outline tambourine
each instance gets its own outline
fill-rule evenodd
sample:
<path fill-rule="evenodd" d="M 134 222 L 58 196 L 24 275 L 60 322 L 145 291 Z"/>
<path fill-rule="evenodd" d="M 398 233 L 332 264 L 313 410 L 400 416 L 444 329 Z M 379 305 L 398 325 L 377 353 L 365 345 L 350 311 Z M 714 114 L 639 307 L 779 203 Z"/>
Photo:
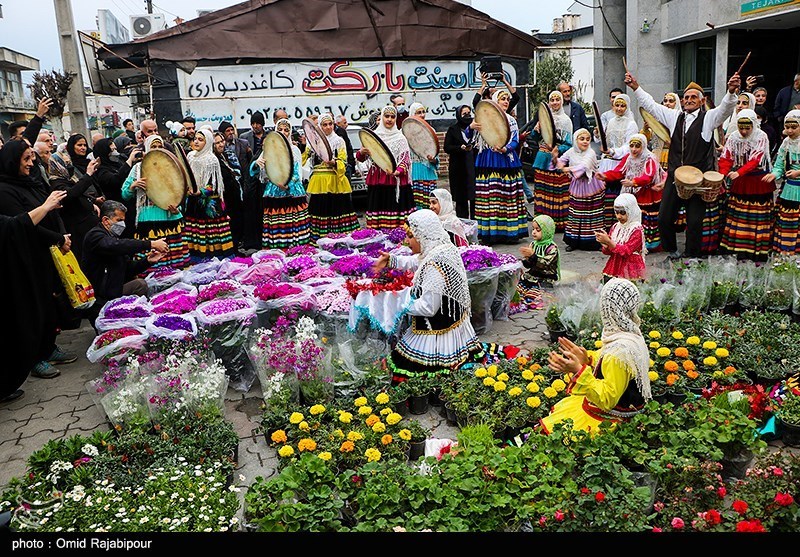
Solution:
<path fill-rule="evenodd" d="M 141 177 L 147 180 L 146 195 L 154 205 L 166 210 L 171 206 L 178 208 L 181 204 L 187 191 L 187 176 L 177 157 L 168 150 L 160 148 L 152 148 L 145 154 L 141 164 Z"/>

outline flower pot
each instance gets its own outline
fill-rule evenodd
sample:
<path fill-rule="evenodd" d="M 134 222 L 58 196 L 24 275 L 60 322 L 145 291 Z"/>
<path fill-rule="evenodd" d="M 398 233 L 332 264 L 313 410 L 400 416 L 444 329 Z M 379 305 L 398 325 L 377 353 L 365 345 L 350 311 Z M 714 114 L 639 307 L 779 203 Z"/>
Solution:
<path fill-rule="evenodd" d="M 427 394 L 421 395 L 411 395 L 409 398 L 409 410 L 411 414 L 419 415 L 427 413 L 429 409 L 429 394 L 425 393 Z"/>
<path fill-rule="evenodd" d="M 735 315 L 739 313 L 741 309 L 740 305 L 738 301 L 734 302 L 726 303 L 723 309 L 723 313 L 727 315 Z"/>
<path fill-rule="evenodd" d="M 402 416 L 406 416 L 409 411 L 409 401 L 407 397 L 402 400 L 400 400 L 393 403 L 393 407 L 395 412 Z"/>
<path fill-rule="evenodd" d="M 654 400 L 660 404 L 665 404 L 668 400 L 667 393 L 665 389 L 655 391 L 657 390 L 652 390 L 652 396 L 653 400 Z"/>
<path fill-rule="evenodd" d="M 470 424 L 469 423 L 468 415 L 464 414 L 456 413 L 456 423 L 458 427 L 463 429 L 465 427 Z"/>
<path fill-rule="evenodd" d="M 457 418 L 456 413 L 450 405 L 449 403 L 445 403 L 444 407 L 446 412 L 446 418 L 448 425 L 452 426 L 457 424 Z"/>
<path fill-rule="evenodd" d="M 414 442 L 412 441 L 409 447 L 409 461 L 415 461 L 424 455 L 425 449 L 425 441 Z"/>
<path fill-rule="evenodd" d="M 559 337 L 566 337 L 567 335 L 566 329 L 548 329 L 549 334 L 550 342 L 557 343 Z"/>
<path fill-rule="evenodd" d="M 776 416 L 776 422 L 781 433 L 781 439 L 784 444 L 791 447 L 800 447 L 800 424 L 789 423 L 782 420 L 780 416 Z"/>
<path fill-rule="evenodd" d="M 677 406 L 683 404 L 686 400 L 688 393 L 686 392 L 667 392 L 666 397 L 666 401 L 671 403 Z"/>
<path fill-rule="evenodd" d="M 437 388 L 432 390 L 429 394 L 429 405 L 431 406 L 438 407 L 442 405 L 442 401 L 440 397 L 440 390 Z"/>
<path fill-rule="evenodd" d="M 647 472 L 632 472 L 632 478 L 637 488 L 638 487 L 648 487 L 650 490 L 650 499 L 645 509 L 643 509 L 644 513 L 650 515 L 653 511 L 653 507 L 655 500 L 658 480 L 649 473 Z"/>
<path fill-rule="evenodd" d="M 746 472 L 754 458 L 754 455 L 752 451 L 746 451 L 729 457 L 725 457 L 720 461 L 723 467 L 721 474 L 723 478 L 729 478 L 744 479 Z"/>

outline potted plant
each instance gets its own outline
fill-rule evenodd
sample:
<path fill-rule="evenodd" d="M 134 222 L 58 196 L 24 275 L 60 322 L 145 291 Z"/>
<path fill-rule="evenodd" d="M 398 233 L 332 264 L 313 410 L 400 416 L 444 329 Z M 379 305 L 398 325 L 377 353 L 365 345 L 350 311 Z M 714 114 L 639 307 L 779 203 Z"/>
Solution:
<path fill-rule="evenodd" d="M 800 395 L 790 389 L 776 412 L 776 419 L 781 435 L 781 439 L 785 445 L 793 447 L 800 447 Z"/>
<path fill-rule="evenodd" d="M 408 381 L 404 381 L 391 387 L 390 391 L 390 395 L 395 412 L 396 412 L 402 416 L 406 416 L 408 414 L 409 406 L 408 402 L 410 394 L 410 390 Z"/>
<path fill-rule="evenodd" d="M 551 342 L 557 342 L 559 337 L 566 335 L 566 327 L 560 318 L 561 310 L 560 306 L 556 303 L 550 305 L 545 316 L 545 323 L 549 332 Z"/>
<path fill-rule="evenodd" d="M 419 421 L 411 419 L 404 423 L 404 429 L 410 430 L 409 451 L 409 460 L 413 461 L 418 459 L 425 454 L 425 441 L 431 435 L 431 430 L 422 425 Z"/>
<path fill-rule="evenodd" d="M 413 414 L 419 415 L 427 413 L 429 409 L 429 397 L 431 390 L 431 379 L 425 375 L 410 377 L 407 381 L 409 392 L 409 411 Z"/>

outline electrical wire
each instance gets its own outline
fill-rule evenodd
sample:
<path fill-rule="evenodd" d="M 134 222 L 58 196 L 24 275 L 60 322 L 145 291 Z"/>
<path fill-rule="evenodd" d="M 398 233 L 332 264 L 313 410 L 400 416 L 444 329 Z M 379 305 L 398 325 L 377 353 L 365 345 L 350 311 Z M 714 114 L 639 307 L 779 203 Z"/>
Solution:
<path fill-rule="evenodd" d="M 179 15 L 171 12 L 165 9 L 161 6 L 157 5 L 154 3 L 153 2 L 153 7 L 157 8 L 162 11 L 168 14 L 176 17 L 180 17 Z"/>
<path fill-rule="evenodd" d="M 579 0 L 574 0 L 574 2 L 584 7 L 592 9 L 599 9 L 602 17 L 613 38 L 614 38 L 618 46 L 624 46 L 611 27 L 608 21 L 604 12 L 603 7 L 599 0 L 598 1 L 598 5 L 596 6 L 584 3 Z"/>

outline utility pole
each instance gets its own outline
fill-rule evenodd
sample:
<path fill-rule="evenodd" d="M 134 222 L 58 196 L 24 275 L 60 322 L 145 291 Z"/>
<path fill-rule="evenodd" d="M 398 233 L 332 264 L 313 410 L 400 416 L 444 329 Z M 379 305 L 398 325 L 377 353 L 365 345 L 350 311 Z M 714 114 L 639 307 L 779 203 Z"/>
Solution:
<path fill-rule="evenodd" d="M 152 14 L 153 12 L 153 5 L 152 0 L 145 0 L 146 8 L 148 14 Z"/>
<path fill-rule="evenodd" d="M 80 133 L 89 138 L 88 130 L 87 109 L 83 79 L 75 33 L 73 16 L 70 0 L 54 0 L 55 12 L 61 52 L 63 68 L 65 73 L 72 76 L 73 80 L 67 95 L 70 117 L 70 126 L 72 134 Z"/>

